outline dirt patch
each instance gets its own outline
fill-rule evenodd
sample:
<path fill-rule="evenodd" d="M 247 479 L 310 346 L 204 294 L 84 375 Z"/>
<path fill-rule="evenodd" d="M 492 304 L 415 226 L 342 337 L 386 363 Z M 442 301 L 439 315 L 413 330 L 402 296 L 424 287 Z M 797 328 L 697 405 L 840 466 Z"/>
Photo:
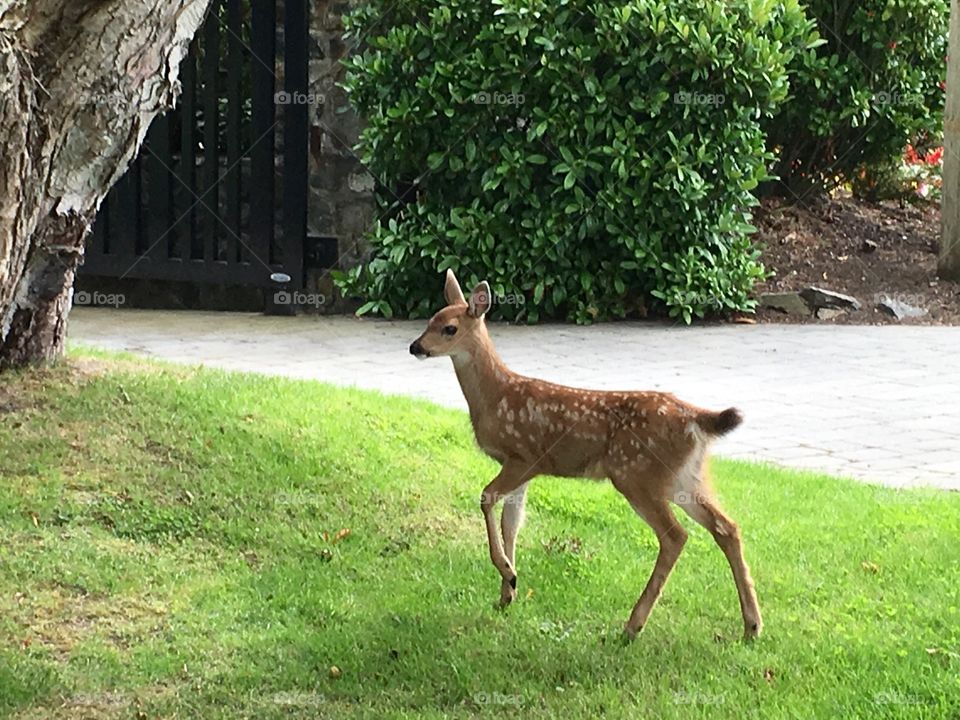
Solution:
<path fill-rule="evenodd" d="M 12 613 L 16 617 L 22 636 L 19 641 L 23 648 L 42 648 L 58 661 L 66 662 L 75 646 L 89 640 L 93 639 L 121 650 L 125 650 L 162 630 L 166 622 L 167 609 L 158 602 L 138 597 L 112 596 L 90 593 L 77 586 L 57 584 L 29 593 L 17 593 Z"/>
<path fill-rule="evenodd" d="M 133 691 L 108 691 L 79 693 L 60 697 L 56 702 L 27 708 L 13 716 L 14 720 L 61 720 L 66 717 L 72 720 L 99 720 L 156 717 L 143 711 L 143 707 L 153 703 L 171 699 L 176 695 L 176 688 L 158 685 L 139 688 Z"/>
<path fill-rule="evenodd" d="M 0 415 L 16 412 L 22 410 L 24 406 L 21 400 L 15 396 L 12 388 L 0 386 Z"/>
<path fill-rule="evenodd" d="M 70 359 L 54 365 L 29 368 L 0 375 L 0 415 L 45 407 L 44 398 L 52 389 L 59 390 L 81 386 L 91 379 L 101 376 L 113 369 L 111 365 L 102 361 L 85 359 Z"/>
<path fill-rule="evenodd" d="M 897 202 L 870 204 L 847 197 L 833 199 L 813 208 L 801 208 L 775 200 L 765 200 L 755 213 L 756 241 L 762 249 L 762 261 L 773 276 L 757 287 L 756 294 L 793 291 L 814 286 L 854 296 L 861 304 L 861 309 L 847 311 L 827 321 L 766 309 L 758 309 L 757 319 L 763 322 L 827 322 L 849 324 L 960 324 L 960 284 L 937 278 L 936 268 L 940 238 L 940 212 L 937 206 L 927 204 L 899 206 Z M 923 317 L 898 320 L 875 307 L 883 295 L 928 311 Z"/>

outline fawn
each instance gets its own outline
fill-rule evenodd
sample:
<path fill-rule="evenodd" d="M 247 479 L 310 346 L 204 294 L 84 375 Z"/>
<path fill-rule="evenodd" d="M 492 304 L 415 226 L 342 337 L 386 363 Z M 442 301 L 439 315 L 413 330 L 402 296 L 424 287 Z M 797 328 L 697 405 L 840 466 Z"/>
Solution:
<path fill-rule="evenodd" d="M 516 597 L 515 543 L 523 518 L 527 484 L 535 476 L 545 474 L 566 477 L 609 479 L 658 536 L 659 550 L 654 569 L 624 628 L 630 640 L 643 628 L 686 542 L 687 534 L 668 505 L 673 502 L 711 533 L 729 562 L 737 588 L 747 639 L 760 635 L 762 620 L 750 572 L 744 559 L 738 526 L 720 509 L 711 491 L 705 465 L 710 440 L 734 429 L 743 421 L 735 407 L 717 413 L 690 405 L 667 393 L 595 391 L 572 388 L 514 374 L 498 357 L 483 320 L 491 304 L 491 290 L 485 281 L 475 287 L 468 303 L 452 271 L 447 270 L 445 288 L 447 306 L 431 318 L 424 333 L 411 344 L 410 352 L 417 357 L 450 356 L 466 400 L 478 446 L 503 467 L 480 496 L 491 560 L 502 577 L 500 607 L 508 606 Z M 502 542 L 496 526 L 495 506 L 505 498 L 501 521 Z"/>

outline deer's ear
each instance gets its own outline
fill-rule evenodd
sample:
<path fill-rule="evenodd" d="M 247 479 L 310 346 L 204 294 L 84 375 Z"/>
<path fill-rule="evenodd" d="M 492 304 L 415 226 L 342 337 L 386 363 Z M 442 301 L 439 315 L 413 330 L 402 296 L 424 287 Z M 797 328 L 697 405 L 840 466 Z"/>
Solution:
<path fill-rule="evenodd" d="M 466 304 L 466 300 L 458 282 L 452 270 L 447 268 L 445 281 L 444 294 L 448 305 Z"/>
<path fill-rule="evenodd" d="M 471 316 L 478 319 L 484 316 L 485 313 L 489 311 L 492 302 L 490 286 L 485 280 L 474 288 L 469 302 L 468 313 Z"/>

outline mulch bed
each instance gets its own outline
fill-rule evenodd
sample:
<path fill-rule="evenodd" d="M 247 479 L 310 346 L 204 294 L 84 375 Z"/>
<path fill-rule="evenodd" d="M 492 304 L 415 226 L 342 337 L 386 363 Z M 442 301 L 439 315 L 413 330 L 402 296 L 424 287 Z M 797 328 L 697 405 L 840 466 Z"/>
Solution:
<path fill-rule="evenodd" d="M 937 278 L 936 268 L 940 239 L 940 213 L 937 205 L 927 203 L 901 206 L 896 202 L 872 204 L 846 197 L 831 199 L 815 207 L 802 208 L 777 200 L 766 200 L 756 209 L 754 223 L 759 229 L 755 239 L 762 252 L 763 265 L 774 275 L 756 287 L 756 294 L 795 291 L 814 286 L 854 296 L 862 303 L 860 310 L 850 310 L 830 320 L 784 313 L 771 309 L 758 309 L 756 319 L 762 322 L 865 324 L 960 324 L 960 284 Z M 924 317 L 899 320 L 876 308 L 877 300 L 882 294 L 928 311 Z"/>

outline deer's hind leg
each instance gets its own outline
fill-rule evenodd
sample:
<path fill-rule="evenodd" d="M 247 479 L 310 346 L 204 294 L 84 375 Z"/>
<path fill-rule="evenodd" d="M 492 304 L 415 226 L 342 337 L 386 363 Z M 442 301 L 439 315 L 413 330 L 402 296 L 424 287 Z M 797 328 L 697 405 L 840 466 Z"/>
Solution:
<path fill-rule="evenodd" d="M 612 477 L 613 484 L 619 492 L 624 495 L 634 509 L 648 524 L 656 534 L 659 544 L 659 550 L 652 573 L 625 626 L 625 633 L 630 640 L 643 628 L 665 585 L 679 557 L 687 539 L 687 533 L 678 522 L 669 505 L 667 500 L 651 491 L 648 486 L 640 483 L 637 477 Z"/>
<path fill-rule="evenodd" d="M 759 636 L 762 630 L 762 618 L 750 570 L 744 558 L 740 531 L 736 523 L 722 511 L 707 483 L 700 475 L 697 489 L 693 492 L 678 494 L 677 503 L 690 516 L 709 531 L 725 555 L 731 568 L 737 588 L 744 626 L 745 637 L 749 639 Z"/>

